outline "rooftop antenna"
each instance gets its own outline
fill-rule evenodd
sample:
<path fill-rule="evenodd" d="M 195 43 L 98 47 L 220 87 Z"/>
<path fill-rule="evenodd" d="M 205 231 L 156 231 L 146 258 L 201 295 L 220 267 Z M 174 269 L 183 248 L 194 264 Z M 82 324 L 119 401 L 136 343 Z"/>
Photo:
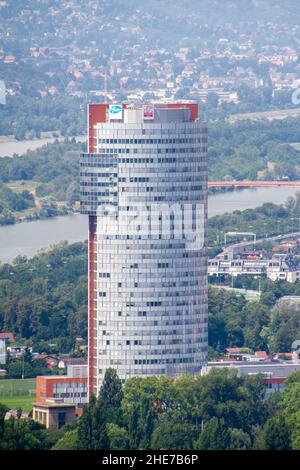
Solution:
<path fill-rule="evenodd" d="M 106 69 L 105 68 L 104 81 L 104 93 L 106 104 L 108 101 L 108 74 Z"/>

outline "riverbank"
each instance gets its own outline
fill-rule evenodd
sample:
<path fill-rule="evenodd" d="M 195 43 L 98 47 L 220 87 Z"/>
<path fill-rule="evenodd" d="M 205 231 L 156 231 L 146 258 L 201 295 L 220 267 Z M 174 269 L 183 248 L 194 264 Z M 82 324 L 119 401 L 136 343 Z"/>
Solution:
<path fill-rule="evenodd" d="M 86 240 L 88 237 L 88 217 L 77 213 L 59 217 L 48 218 L 19 224 L 2 226 L 0 228 L 0 261 L 4 263 L 11 263 L 18 255 L 32 257 L 40 250 L 58 244 L 66 239 L 69 243 L 73 243 Z"/>
<path fill-rule="evenodd" d="M 243 190 L 236 190 L 217 193 L 209 195 L 208 216 L 212 217 L 216 215 L 221 215 L 227 213 L 231 213 L 237 210 L 253 209 L 265 203 L 283 204 L 288 197 L 294 197 L 297 192 L 299 192 L 299 188 L 285 187 L 278 187 L 268 188 L 260 187 L 256 188 L 243 188 Z"/>
<path fill-rule="evenodd" d="M 0 135 L 0 145 L 1 143 L 14 142 L 24 142 L 28 141 L 44 139 L 51 138 L 56 138 L 63 137 L 58 129 L 53 131 L 48 131 L 40 132 L 40 137 L 35 139 L 30 138 L 29 136 L 24 136 L 26 137 L 22 141 L 18 141 L 15 137 L 14 135 Z"/>
<path fill-rule="evenodd" d="M 24 255 L 28 257 L 34 256 L 40 249 L 57 244 L 65 240 L 71 243 L 86 240 L 88 237 L 88 220 L 87 216 L 77 213 L 59 217 L 53 217 L 47 219 L 0 227 L 0 260 L 3 262 L 12 262 L 15 257 L 19 255 Z M 223 193 L 217 195 L 209 196 L 208 213 L 210 217 L 233 212 L 235 209 L 240 211 L 251 208 L 256 208 L 266 202 L 273 202 L 277 204 L 283 204 L 287 197 L 296 195 L 297 188 L 275 188 L 255 188 Z"/>
<path fill-rule="evenodd" d="M 25 154 L 29 150 L 35 150 L 43 146 L 56 141 L 63 142 L 66 138 L 70 139 L 75 138 L 76 142 L 86 142 L 86 135 L 73 136 L 65 136 L 67 137 L 59 136 L 58 137 L 51 135 L 53 136 L 46 136 L 40 139 L 36 139 L 28 140 L 17 141 L 13 136 L 0 136 L 0 158 L 5 157 L 12 157 L 16 155 L 20 156 Z M 43 134 L 49 134 L 48 132 Z"/>
<path fill-rule="evenodd" d="M 26 223 L 56 217 L 58 217 L 79 213 L 66 206 L 62 205 L 60 206 L 56 205 L 52 205 L 51 207 L 36 208 L 31 208 L 24 211 L 17 213 L 9 213 L 6 219 L 0 218 L 0 227 L 11 225 L 14 225 L 22 223 Z"/>

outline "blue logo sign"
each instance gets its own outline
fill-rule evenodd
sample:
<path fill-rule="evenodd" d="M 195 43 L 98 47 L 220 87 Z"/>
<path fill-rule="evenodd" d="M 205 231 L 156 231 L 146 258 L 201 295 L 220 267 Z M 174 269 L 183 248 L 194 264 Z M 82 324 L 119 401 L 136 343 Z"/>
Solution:
<path fill-rule="evenodd" d="M 122 119 L 123 110 L 122 105 L 110 105 L 109 108 L 109 115 L 110 119 Z"/>

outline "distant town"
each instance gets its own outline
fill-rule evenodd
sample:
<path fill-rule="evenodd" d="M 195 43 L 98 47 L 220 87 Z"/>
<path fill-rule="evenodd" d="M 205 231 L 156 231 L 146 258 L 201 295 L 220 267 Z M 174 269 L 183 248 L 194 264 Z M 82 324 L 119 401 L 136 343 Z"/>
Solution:
<path fill-rule="evenodd" d="M 297 107 L 297 95 L 292 99 L 300 84 L 299 53 L 299 25 L 296 21 L 291 25 L 282 5 L 277 15 L 268 2 L 257 18 L 245 17 L 238 6 L 230 13 L 222 8 L 223 14 L 228 15 L 224 23 L 221 15 L 206 14 L 206 23 L 202 22 L 202 11 L 194 6 L 187 10 L 180 4 L 169 10 L 166 3 L 158 11 L 143 2 L 133 2 L 125 6 L 120 1 L 86 2 L 83 9 L 81 0 L 44 2 L 28 1 L 12 6 L 9 2 L 1 1 L 0 13 L 5 20 L 5 26 L 0 35 L 0 72 L 7 89 L 7 104 L 14 110 L 14 102 L 10 97 L 21 97 L 25 101 L 19 104 L 20 112 L 26 102 L 28 113 L 32 113 L 34 106 L 31 98 L 46 99 L 47 107 L 51 101 L 54 111 L 47 125 L 42 118 L 39 123 L 30 120 L 27 124 L 17 117 L 9 132 L 5 118 L 0 127 L 0 134 L 13 134 L 19 137 L 40 135 L 40 131 L 73 132 L 80 129 L 78 124 L 61 121 L 59 127 L 55 128 L 55 121 L 63 112 L 55 98 L 63 95 L 66 105 L 74 112 L 92 100 L 154 100 L 195 99 L 204 103 L 209 117 L 216 119 L 236 113 L 254 112 L 270 110 L 270 117 L 276 117 L 271 110 Z M 268 14 L 274 16 L 274 21 L 269 21 Z M 235 16 L 238 21 L 232 21 L 231 15 Z M 84 120 L 79 124 L 84 129 Z"/>

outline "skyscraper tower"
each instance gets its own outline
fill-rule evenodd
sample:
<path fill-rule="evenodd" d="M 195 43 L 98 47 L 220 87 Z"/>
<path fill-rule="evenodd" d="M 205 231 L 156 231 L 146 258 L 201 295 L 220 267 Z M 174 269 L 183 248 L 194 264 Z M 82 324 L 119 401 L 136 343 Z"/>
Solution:
<path fill-rule="evenodd" d="M 122 380 L 134 376 L 197 374 L 207 357 L 207 127 L 198 117 L 198 105 L 194 103 L 184 104 L 160 104 L 150 105 L 125 105 L 89 104 L 88 109 L 88 152 L 80 156 L 80 170 L 81 213 L 89 215 L 89 298 L 88 331 L 89 392 L 97 395 L 107 367 L 116 368 Z"/>

